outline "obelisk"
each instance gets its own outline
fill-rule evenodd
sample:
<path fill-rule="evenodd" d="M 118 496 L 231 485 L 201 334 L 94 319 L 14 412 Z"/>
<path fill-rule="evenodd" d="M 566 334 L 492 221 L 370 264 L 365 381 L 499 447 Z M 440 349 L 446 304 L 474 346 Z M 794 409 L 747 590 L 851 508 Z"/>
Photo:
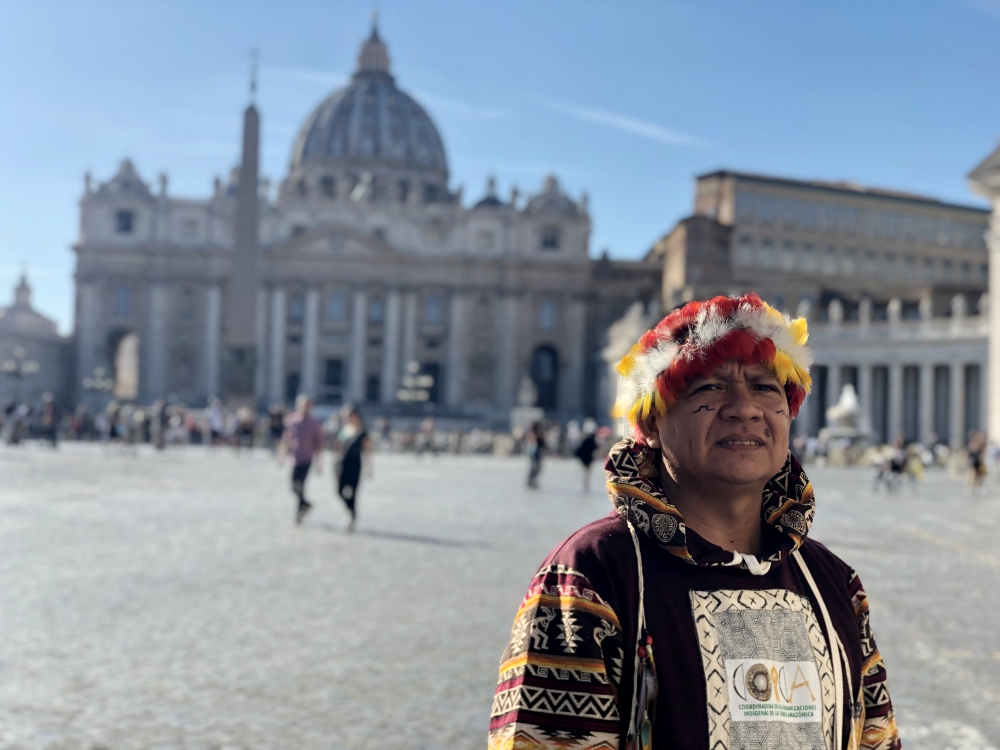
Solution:
<path fill-rule="evenodd" d="M 252 100 L 244 112 L 243 125 L 242 155 L 239 173 L 232 265 L 226 296 L 224 323 L 224 389 L 227 402 L 235 405 L 252 403 L 255 392 L 256 351 L 257 291 L 259 283 L 259 148 L 260 116 Z M 256 93 L 256 75 L 255 71 L 251 83 L 251 95 Z"/>

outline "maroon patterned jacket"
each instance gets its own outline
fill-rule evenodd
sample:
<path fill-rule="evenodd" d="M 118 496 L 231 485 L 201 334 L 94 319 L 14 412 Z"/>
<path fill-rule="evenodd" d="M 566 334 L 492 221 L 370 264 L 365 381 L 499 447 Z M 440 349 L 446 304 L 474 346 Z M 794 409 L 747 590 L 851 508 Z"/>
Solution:
<path fill-rule="evenodd" d="M 821 544 L 806 538 L 814 513 L 814 496 L 808 479 L 793 456 L 768 486 L 763 497 L 764 546 L 760 560 L 740 561 L 685 527 L 681 516 L 658 488 L 659 454 L 625 439 L 613 449 L 605 468 L 614 512 L 571 535 L 548 556 L 533 579 L 514 621 L 510 641 L 503 655 L 491 718 L 489 748 L 519 750 L 557 748 L 613 750 L 626 747 L 632 723 L 640 597 L 637 547 L 642 559 L 645 622 L 658 695 L 648 708 L 652 726 L 651 747 L 675 750 L 734 750 L 738 748 L 834 750 L 836 678 L 828 630 L 831 623 L 841 645 L 842 748 L 897 750 L 900 744 L 887 687 L 885 669 L 870 628 L 867 598 L 856 573 Z M 813 578 L 812 587 L 794 556 L 796 550 Z M 813 587 L 820 593 L 827 612 L 823 612 Z"/>

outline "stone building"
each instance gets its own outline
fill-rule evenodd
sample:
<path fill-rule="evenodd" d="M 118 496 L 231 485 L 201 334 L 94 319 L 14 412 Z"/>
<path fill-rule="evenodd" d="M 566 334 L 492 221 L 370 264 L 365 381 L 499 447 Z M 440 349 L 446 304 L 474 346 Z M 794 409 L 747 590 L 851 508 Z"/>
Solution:
<path fill-rule="evenodd" d="M 813 393 L 808 397 L 797 422 L 797 430 L 815 434 L 825 423 L 825 410 L 837 402 L 843 386 L 850 383 L 858 393 L 861 426 L 878 442 L 887 442 L 900 436 L 929 445 L 935 443 L 964 444 L 970 432 L 987 428 L 986 396 L 988 312 L 985 294 L 976 310 L 967 310 L 965 295 L 954 296 L 949 316 L 930 316 L 929 306 L 924 306 L 922 316 L 914 320 L 902 317 L 902 300 L 896 297 L 888 302 L 888 318 L 873 321 L 870 304 L 863 301 L 859 320 L 844 321 L 835 301 L 825 320 L 812 322 L 810 341 L 815 356 Z"/>
<path fill-rule="evenodd" d="M 998 147 L 968 174 L 971 189 L 990 200 L 993 208 L 989 227 L 985 235 L 990 258 L 989 289 L 994 300 L 1000 300 L 1000 205 L 1000 147 Z M 986 380 L 986 399 L 989 417 L 987 429 L 990 440 L 1000 445 L 1000 302 L 988 309 L 988 318 L 985 323 L 988 333 L 988 376 Z"/>
<path fill-rule="evenodd" d="M 0 308 L 0 403 L 15 401 L 37 402 L 44 394 L 50 393 L 60 401 L 65 401 L 71 388 L 67 375 L 71 371 L 69 341 L 63 336 L 59 335 L 55 321 L 35 310 L 32 304 L 32 290 L 24 274 L 14 291 L 13 304 Z"/>
<path fill-rule="evenodd" d="M 649 300 L 659 295 L 659 263 L 592 260 L 589 256 L 590 219 L 586 196 L 572 198 L 551 175 L 535 195 L 499 197 L 490 179 L 484 196 L 468 207 L 460 189 L 451 188 L 446 153 L 440 134 L 424 108 L 396 86 L 385 45 L 375 28 L 362 47 L 352 81 L 320 103 L 306 119 L 294 143 L 288 172 L 275 191 L 258 174 L 260 115 L 252 104 L 245 113 L 241 166 L 205 200 L 171 197 L 165 175 L 154 192 L 128 160 L 110 180 L 97 184 L 87 177 L 77 245 L 75 340 L 78 372 L 115 368 L 116 354 L 123 345 L 138 349 L 138 400 L 147 401 L 169 394 L 196 405 L 218 394 L 236 402 L 286 402 L 302 391 L 324 404 L 360 402 L 372 413 L 427 413 L 504 422 L 525 377 L 534 381 L 539 406 L 559 418 L 605 414 L 602 351 L 607 327 L 636 299 Z M 430 406 L 400 402 L 401 383 L 413 371 L 431 377 L 433 384 L 420 395 Z"/>
<path fill-rule="evenodd" d="M 842 183 L 810 182 L 723 171 L 697 177 L 693 213 L 657 243 L 651 255 L 663 263 L 663 304 L 667 309 L 688 300 L 752 290 L 781 310 L 810 318 L 811 342 L 816 360 L 813 392 L 803 407 L 795 429 L 814 434 L 825 424 L 825 409 L 837 402 L 843 385 L 850 383 L 857 389 L 864 425 L 878 442 L 904 435 L 910 440 L 964 442 L 970 430 L 985 428 L 987 250 L 984 241 L 990 213 L 979 208 L 945 203 L 930 198 Z"/>

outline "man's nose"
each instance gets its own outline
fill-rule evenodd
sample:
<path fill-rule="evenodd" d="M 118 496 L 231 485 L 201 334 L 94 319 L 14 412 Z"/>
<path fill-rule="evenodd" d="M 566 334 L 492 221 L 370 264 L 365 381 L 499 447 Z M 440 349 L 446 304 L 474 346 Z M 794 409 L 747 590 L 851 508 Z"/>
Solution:
<path fill-rule="evenodd" d="M 762 418 L 763 413 L 760 407 L 753 398 L 750 388 L 742 384 L 729 389 L 726 400 L 720 409 L 720 416 L 725 419 L 736 420 L 754 420 Z"/>

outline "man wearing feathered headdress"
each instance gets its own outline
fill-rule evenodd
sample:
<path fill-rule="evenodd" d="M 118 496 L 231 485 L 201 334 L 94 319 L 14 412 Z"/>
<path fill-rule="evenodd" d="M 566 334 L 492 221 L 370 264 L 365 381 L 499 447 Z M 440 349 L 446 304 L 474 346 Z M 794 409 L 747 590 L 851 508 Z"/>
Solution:
<path fill-rule="evenodd" d="M 790 426 L 811 386 L 806 320 L 790 320 L 754 295 L 688 303 L 643 335 L 617 366 L 622 377 L 615 413 L 628 418 L 634 434 L 614 446 L 605 468 L 613 513 L 571 535 L 552 551 L 533 579 L 515 619 L 510 641 L 502 659 L 491 719 L 489 748 L 524 748 L 722 750 L 752 747 L 764 750 L 896 750 L 900 745 L 886 684 L 885 669 L 870 628 L 866 594 L 855 571 L 808 535 L 816 504 L 811 483 L 788 448 Z"/>

